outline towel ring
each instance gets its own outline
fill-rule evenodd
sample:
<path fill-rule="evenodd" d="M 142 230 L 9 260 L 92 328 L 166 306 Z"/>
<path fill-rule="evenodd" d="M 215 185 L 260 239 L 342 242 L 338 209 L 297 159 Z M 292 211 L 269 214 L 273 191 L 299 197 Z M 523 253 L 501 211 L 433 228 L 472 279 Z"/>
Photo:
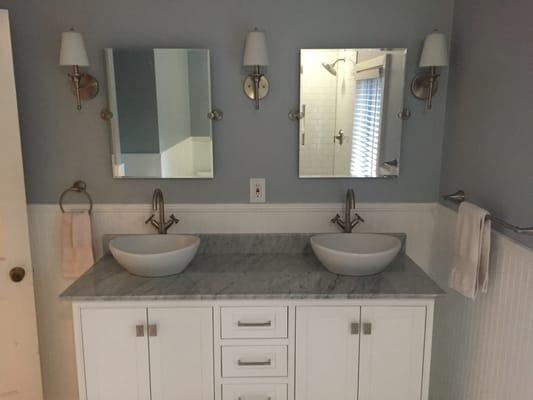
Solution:
<path fill-rule="evenodd" d="M 59 206 L 62 212 L 64 213 L 65 211 L 63 207 L 63 200 L 66 194 L 70 192 L 75 192 L 85 194 L 89 202 L 89 207 L 88 211 L 89 215 L 92 211 L 93 207 L 93 202 L 92 198 L 88 192 L 86 190 L 87 185 L 84 181 L 78 180 L 80 181 L 75 181 L 72 186 L 63 191 L 59 199 Z"/>

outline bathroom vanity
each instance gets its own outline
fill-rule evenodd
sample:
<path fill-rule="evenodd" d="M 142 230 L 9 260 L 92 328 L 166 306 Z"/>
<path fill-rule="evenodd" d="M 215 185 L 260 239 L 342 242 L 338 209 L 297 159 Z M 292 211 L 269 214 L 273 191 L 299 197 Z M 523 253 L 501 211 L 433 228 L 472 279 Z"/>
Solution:
<path fill-rule="evenodd" d="M 362 277 L 339 276 L 327 271 L 311 253 L 308 235 L 201 235 L 201 244 L 197 256 L 182 274 L 161 278 L 145 278 L 129 274 L 108 254 L 60 296 L 73 302 L 80 400 L 128 399 L 159 400 L 181 399 L 186 400 L 389 400 L 427 399 L 430 365 L 434 298 L 444 293 L 402 250 L 385 271 L 377 275 Z"/>

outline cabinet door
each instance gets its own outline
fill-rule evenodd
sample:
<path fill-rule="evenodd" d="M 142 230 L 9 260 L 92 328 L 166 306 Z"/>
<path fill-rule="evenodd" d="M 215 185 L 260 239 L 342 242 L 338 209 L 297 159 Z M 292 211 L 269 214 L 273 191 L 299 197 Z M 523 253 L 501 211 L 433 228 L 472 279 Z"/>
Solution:
<path fill-rule="evenodd" d="M 326 399 L 345 400 L 356 400 L 359 339 L 357 327 L 360 317 L 360 307 L 326 307 L 297 307 L 296 314 L 296 400 L 322 400 Z"/>
<path fill-rule="evenodd" d="M 214 399 L 213 341 L 212 308 L 151 308 L 148 310 L 149 328 L 150 363 L 151 369 L 152 400 L 210 400 Z"/>
<path fill-rule="evenodd" d="M 147 318 L 146 308 L 135 308 L 131 309 L 82 309 L 81 314 L 83 353 L 85 370 L 86 396 L 87 400 L 150 400 L 149 368 L 148 359 L 148 343 L 145 329 Z M 83 394 L 79 397 L 83 398 Z"/>
<path fill-rule="evenodd" d="M 380 307 L 369 306 L 362 308 L 361 320 L 362 324 L 360 354 L 359 400 L 419 400 L 421 396 L 425 333 L 426 307 Z"/>

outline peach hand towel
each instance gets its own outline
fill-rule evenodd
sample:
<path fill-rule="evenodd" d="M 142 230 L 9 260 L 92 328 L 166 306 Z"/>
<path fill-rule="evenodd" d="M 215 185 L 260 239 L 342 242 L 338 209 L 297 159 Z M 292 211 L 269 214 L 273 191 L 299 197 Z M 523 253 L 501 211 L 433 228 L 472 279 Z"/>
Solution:
<path fill-rule="evenodd" d="M 0 260 L 4 260 L 6 259 L 6 255 L 5 250 L 6 249 L 5 242 L 5 235 L 3 223 L 1 214 L 0 216 Z"/>
<path fill-rule="evenodd" d="M 80 276 L 94 264 L 90 215 L 86 212 L 65 212 L 62 216 L 62 272 L 64 277 L 70 279 L 74 279 Z"/>
<path fill-rule="evenodd" d="M 469 202 L 462 202 L 459 208 L 456 230 L 456 240 L 453 264 L 449 280 L 450 287 L 468 298 L 475 299 L 480 290 L 485 293 L 488 288 L 490 247 L 491 222 L 487 218 L 489 212 Z"/>

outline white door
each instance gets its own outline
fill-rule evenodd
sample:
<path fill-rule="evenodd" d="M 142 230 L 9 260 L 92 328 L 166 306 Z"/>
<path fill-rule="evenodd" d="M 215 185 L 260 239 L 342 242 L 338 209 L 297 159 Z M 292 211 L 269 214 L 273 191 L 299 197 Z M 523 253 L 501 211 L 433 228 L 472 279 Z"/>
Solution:
<path fill-rule="evenodd" d="M 0 398 L 11 400 L 33 400 L 42 398 L 42 391 L 38 347 L 31 260 L 30 255 L 25 192 L 18 116 L 14 77 L 8 12 L 0 9 Z"/>
<path fill-rule="evenodd" d="M 360 373 L 359 378 L 359 400 L 419 400 L 421 395 L 425 332 L 426 307 L 380 307 L 368 306 L 362 307 L 361 318 Z"/>
<path fill-rule="evenodd" d="M 214 399 L 213 343 L 212 308 L 203 307 L 201 308 L 152 308 L 148 309 L 150 358 L 150 368 L 152 395 L 152 400 L 210 400 Z"/>
<path fill-rule="evenodd" d="M 360 317 L 360 307 L 325 307 L 297 307 L 296 314 L 296 400 L 356 400 L 357 392 L 359 338 L 358 329 Z"/>
<path fill-rule="evenodd" d="M 147 315 L 146 308 L 139 308 L 103 309 L 81 309 L 81 323 L 85 377 L 85 393 L 80 386 L 80 398 L 90 400 L 150 400 L 149 365 L 148 354 Z"/>

